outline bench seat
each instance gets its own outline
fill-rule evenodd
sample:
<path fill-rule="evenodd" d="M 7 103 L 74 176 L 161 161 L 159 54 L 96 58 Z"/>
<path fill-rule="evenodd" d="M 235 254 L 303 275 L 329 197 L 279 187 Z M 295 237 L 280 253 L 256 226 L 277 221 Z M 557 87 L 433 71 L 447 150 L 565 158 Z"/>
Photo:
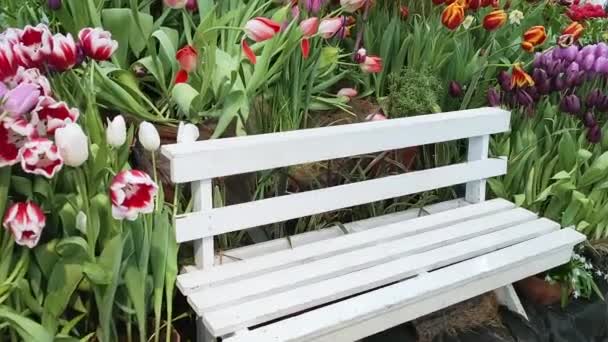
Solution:
<path fill-rule="evenodd" d="M 413 319 L 567 262 L 571 256 L 574 245 L 585 240 L 584 236 L 571 229 L 563 229 L 555 222 L 542 218 L 505 200 L 495 199 L 408 220 L 384 225 L 361 231 L 206 269 L 195 270 L 178 276 L 177 285 L 199 316 L 210 334 L 230 342 L 303 341 L 352 341 Z"/>

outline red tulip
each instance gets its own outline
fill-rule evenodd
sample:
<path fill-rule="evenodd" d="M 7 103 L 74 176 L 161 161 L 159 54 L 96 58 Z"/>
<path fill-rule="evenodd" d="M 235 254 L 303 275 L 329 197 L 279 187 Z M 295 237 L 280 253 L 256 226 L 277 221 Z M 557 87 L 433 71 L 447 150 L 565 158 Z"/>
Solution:
<path fill-rule="evenodd" d="M 581 35 L 584 29 L 584 27 L 579 23 L 575 21 L 576 22 L 573 22 L 565 28 L 562 32 L 563 35 L 572 35 L 575 41 L 576 40 L 581 36 Z"/>
<path fill-rule="evenodd" d="M 181 69 L 189 73 L 195 70 L 197 66 L 198 54 L 196 50 L 190 45 L 187 45 L 176 52 L 176 58 L 180 65 Z"/>
<path fill-rule="evenodd" d="M 257 58 L 255 54 L 251 48 L 247 43 L 245 39 L 241 40 L 242 50 L 246 57 L 251 63 L 255 65 L 257 61 Z"/>
<path fill-rule="evenodd" d="M 486 30 L 491 31 L 495 30 L 499 28 L 505 24 L 508 18 L 506 11 L 498 9 L 500 10 L 495 10 L 486 15 L 483 20 L 483 26 Z"/>
<path fill-rule="evenodd" d="M 63 159 L 60 154 L 56 145 L 50 140 L 43 138 L 34 138 L 24 144 L 21 154 L 21 168 L 27 173 L 43 176 L 50 179 L 63 167 Z"/>
<path fill-rule="evenodd" d="M 176 74 L 175 80 L 175 84 L 183 83 L 187 83 L 187 82 L 189 78 L 188 72 L 187 72 L 184 70 L 179 70 Z"/>
<path fill-rule="evenodd" d="M 302 31 L 303 36 L 307 38 L 313 36 L 317 31 L 319 27 L 319 19 L 316 17 L 312 17 L 302 21 L 299 26 L 301 31 Z"/>
<path fill-rule="evenodd" d="M 64 127 L 69 123 L 75 123 L 79 116 L 79 111 L 75 108 L 70 108 L 65 102 L 59 101 L 55 101 L 52 97 L 44 96 L 39 99 L 38 103 L 32 112 L 32 116 L 31 123 L 36 127 L 38 136 L 52 136 L 57 129 Z"/>
<path fill-rule="evenodd" d="M 151 213 L 154 209 L 154 198 L 158 190 L 158 186 L 154 182 L 149 175 L 142 171 L 136 170 L 126 170 L 118 173 L 113 179 L 110 185 L 110 196 L 112 204 L 112 216 L 119 220 L 126 219 L 131 221 L 136 219 L 140 213 Z"/>
<path fill-rule="evenodd" d="M 482 7 L 482 0 L 469 0 L 468 4 L 468 8 L 472 10 L 476 10 Z"/>
<path fill-rule="evenodd" d="M 0 39 L 0 82 L 12 77 L 16 74 L 18 66 L 18 61 L 16 55 L 13 53 L 12 46 L 7 40 Z"/>
<path fill-rule="evenodd" d="M 309 57 L 310 51 L 310 42 L 308 38 L 305 38 L 301 40 L 300 48 L 301 46 L 301 52 L 304 59 L 306 59 Z"/>
<path fill-rule="evenodd" d="M 400 9 L 401 18 L 405 20 L 406 19 L 408 18 L 409 14 L 409 8 L 406 6 L 401 6 Z"/>
<path fill-rule="evenodd" d="M 21 150 L 26 141 L 34 135 L 34 127 L 23 119 L 14 120 L 12 119 L 5 119 L 0 122 L 0 167 L 15 165 L 20 161 Z"/>
<path fill-rule="evenodd" d="M 257 42 L 261 42 L 272 38 L 275 34 L 279 32 L 281 27 L 280 24 L 270 19 L 262 17 L 257 17 L 247 22 L 244 28 L 246 35 L 251 39 Z"/>
<path fill-rule="evenodd" d="M 12 205 L 7 211 L 3 221 L 3 225 L 14 237 L 15 241 L 18 245 L 25 246 L 29 248 L 34 248 L 38 243 L 46 223 L 46 218 L 43 212 L 39 206 L 32 202 L 20 202 Z"/>
<path fill-rule="evenodd" d="M 102 30 L 101 28 L 85 28 L 80 31 L 78 35 L 80 43 L 81 44 L 85 55 L 95 60 L 101 61 L 109 59 L 118 47 L 118 41 L 112 40 L 110 32 Z"/>
<path fill-rule="evenodd" d="M 464 7 L 457 2 L 455 2 L 450 5 L 446 7 L 442 13 L 441 20 L 444 26 L 451 30 L 455 29 L 464 21 L 465 15 Z"/>
<path fill-rule="evenodd" d="M 47 26 L 43 24 L 40 24 L 35 27 L 28 25 L 20 33 L 19 42 L 13 46 L 13 51 L 17 56 L 20 64 L 26 67 L 39 67 L 50 56 L 52 49 L 52 35 Z"/>
<path fill-rule="evenodd" d="M 364 62 L 359 64 L 362 71 L 366 72 L 367 73 L 378 73 L 382 71 L 382 60 L 380 57 L 374 56 L 366 56 Z"/>
<path fill-rule="evenodd" d="M 68 33 L 67 36 L 57 33 L 53 38 L 53 47 L 51 53 L 49 57 L 49 65 L 55 69 L 60 71 L 64 71 L 72 68 L 77 62 L 78 53 L 77 48 L 72 35 Z"/>

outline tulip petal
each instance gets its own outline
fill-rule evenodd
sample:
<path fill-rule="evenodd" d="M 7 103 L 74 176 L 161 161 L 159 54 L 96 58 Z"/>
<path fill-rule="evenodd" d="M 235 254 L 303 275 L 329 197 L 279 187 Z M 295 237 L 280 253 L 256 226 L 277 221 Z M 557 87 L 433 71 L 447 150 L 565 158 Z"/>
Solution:
<path fill-rule="evenodd" d="M 310 43 L 309 39 L 305 38 L 301 40 L 301 50 L 303 58 L 306 59 L 309 57 L 310 49 Z"/>
<path fill-rule="evenodd" d="M 253 51 L 244 39 L 243 39 L 241 44 L 243 52 L 247 58 L 251 63 L 255 65 L 257 61 L 257 58 Z"/>

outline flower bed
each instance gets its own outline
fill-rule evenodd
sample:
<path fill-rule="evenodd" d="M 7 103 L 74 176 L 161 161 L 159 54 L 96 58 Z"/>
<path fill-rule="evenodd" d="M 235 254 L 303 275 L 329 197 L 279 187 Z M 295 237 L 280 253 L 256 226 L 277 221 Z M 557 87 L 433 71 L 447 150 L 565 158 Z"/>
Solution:
<path fill-rule="evenodd" d="M 192 251 L 187 245 L 178 250 L 172 227 L 173 216 L 191 210 L 190 192 L 167 182 L 157 151 L 161 142 L 170 142 L 258 134 L 356 122 L 380 120 L 491 105 L 512 110 L 512 131 L 492 139 L 491 154 L 509 156 L 508 175 L 489 181 L 490 195 L 504 198 L 585 233 L 591 241 L 574 261 L 540 277 L 559 286 L 564 306 L 571 296 L 589 298 L 602 295 L 595 283 L 606 278 L 606 254 L 595 255 L 608 235 L 608 91 L 607 15 L 602 5 L 576 0 L 280 0 L 111 0 L 62 0 L 36 1 L 4 0 L 0 5 L 0 210 L 4 229 L 0 233 L 0 339 L 5 340 L 170 340 L 173 323 L 193 314 L 175 298 L 174 281 L 180 267 L 192 263 Z M 465 144 L 458 141 L 226 178 L 214 182 L 215 207 L 444 165 L 465 157 Z M 399 198 L 263 227 L 254 234 L 225 234 L 216 241 L 221 250 L 245 245 L 254 240 L 276 238 L 459 197 L 461 189 L 453 188 Z"/>

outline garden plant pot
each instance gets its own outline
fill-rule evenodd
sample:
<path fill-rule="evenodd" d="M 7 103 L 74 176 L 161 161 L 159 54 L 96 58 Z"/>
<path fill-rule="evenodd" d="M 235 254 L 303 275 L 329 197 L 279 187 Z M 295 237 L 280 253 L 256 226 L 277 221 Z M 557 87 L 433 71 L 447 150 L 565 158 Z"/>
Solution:
<path fill-rule="evenodd" d="M 546 306 L 555 304 L 560 302 L 561 296 L 561 287 L 559 283 L 552 284 L 546 281 L 542 278 L 538 276 L 531 276 L 533 277 L 526 278 L 516 283 L 517 290 L 527 299 L 537 304 Z"/>

